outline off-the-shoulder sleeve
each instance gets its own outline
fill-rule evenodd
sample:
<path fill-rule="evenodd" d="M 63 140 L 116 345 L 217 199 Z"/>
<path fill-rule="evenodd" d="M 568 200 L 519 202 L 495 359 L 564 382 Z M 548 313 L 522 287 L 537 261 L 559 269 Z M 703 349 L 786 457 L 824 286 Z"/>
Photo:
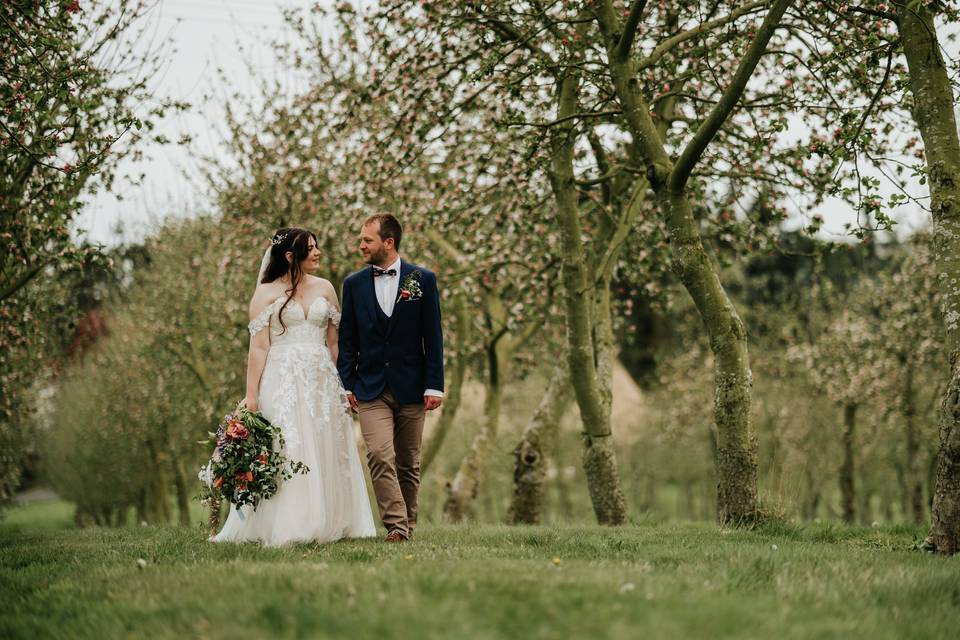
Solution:
<path fill-rule="evenodd" d="M 342 314 L 336 307 L 332 305 L 328 305 L 329 311 L 329 319 L 335 326 L 339 328 L 340 323 Z"/>
<path fill-rule="evenodd" d="M 269 325 L 269 321 L 278 301 L 274 301 L 261 311 L 261 313 L 248 324 L 248 329 L 252 338 L 254 336 Z"/>

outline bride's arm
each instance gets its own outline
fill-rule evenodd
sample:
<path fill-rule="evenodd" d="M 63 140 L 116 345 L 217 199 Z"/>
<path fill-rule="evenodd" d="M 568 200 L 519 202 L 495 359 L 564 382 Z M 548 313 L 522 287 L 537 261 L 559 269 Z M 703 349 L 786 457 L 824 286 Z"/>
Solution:
<path fill-rule="evenodd" d="M 251 335 L 248 356 L 246 379 L 246 395 L 243 402 L 250 411 L 258 411 L 259 386 L 270 345 L 270 335 L 268 322 L 261 326 L 252 324 L 260 320 L 261 315 L 270 303 L 269 295 L 265 289 L 259 287 L 250 302 L 249 311 L 251 322 Z"/>
<path fill-rule="evenodd" d="M 339 333 L 338 326 L 331 319 L 327 325 L 326 343 L 330 352 L 333 363 L 336 364 L 339 354 Z M 326 288 L 324 294 L 332 308 L 339 314 L 340 310 L 336 292 L 332 284 L 325 281 Z"/>
<path fill-rule="evenodd" d="M 332 321 L 328 323 L 327 334 L 327 344 L 330 352 L 331 358 L 334 364 L 337 362 L 339 355 L 339 333 L 337 327 Z"/>

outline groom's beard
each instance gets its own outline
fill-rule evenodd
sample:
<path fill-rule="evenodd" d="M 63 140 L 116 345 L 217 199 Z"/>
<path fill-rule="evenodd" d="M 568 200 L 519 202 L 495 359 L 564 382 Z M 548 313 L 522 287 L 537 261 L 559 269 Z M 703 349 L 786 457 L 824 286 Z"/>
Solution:
<path fill-rule="evenodd" d="M 387 258 L 387 252 L 385 248 L 381 248 L 379 251 L 370 253 L 369 257 L 366 261 L 367 264 L 379 266 L 389 266 L 384 264 Z"/>

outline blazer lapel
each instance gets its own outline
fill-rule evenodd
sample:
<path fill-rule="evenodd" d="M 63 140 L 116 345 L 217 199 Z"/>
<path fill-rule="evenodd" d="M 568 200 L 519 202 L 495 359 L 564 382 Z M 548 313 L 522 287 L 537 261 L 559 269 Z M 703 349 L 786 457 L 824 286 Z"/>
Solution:
<path fill-rule="evenodd" d="M 397 293 L 393 310 L 388 326 L 387 335 L 389 336 L 395 325 L 402 308 L 403 303 L 400 297 L 400 288 L 408 274 L 413 271 L 412 265 L 401 259 L 401 266 L 399 274 Z"/>

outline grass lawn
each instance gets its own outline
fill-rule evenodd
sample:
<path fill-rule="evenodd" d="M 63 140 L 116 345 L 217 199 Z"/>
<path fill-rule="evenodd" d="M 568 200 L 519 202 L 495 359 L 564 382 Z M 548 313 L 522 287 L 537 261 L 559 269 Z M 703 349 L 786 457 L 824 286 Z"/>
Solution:
<path fill-rule="evenodd" d="M 757 531 L 722 531 L 709 524 L 644 524 L 614 529 L 595 527 L 515 527 L 484 525 L 422 526 L 415 541 L 401 546 L 366 539 L 277 549 L 207 543 L 199 528 L 151 527 L 77 530 L 70 528 L 70 508 L 57 500 L 14 508 L 0 524 L 0 638 L 387 638 L 723 638 L 960 638 L 960 558 L 938 558 L 912 549 L 926 530 L 907 527 L 864 529 L 812 526 L 772 525 Z"/>

